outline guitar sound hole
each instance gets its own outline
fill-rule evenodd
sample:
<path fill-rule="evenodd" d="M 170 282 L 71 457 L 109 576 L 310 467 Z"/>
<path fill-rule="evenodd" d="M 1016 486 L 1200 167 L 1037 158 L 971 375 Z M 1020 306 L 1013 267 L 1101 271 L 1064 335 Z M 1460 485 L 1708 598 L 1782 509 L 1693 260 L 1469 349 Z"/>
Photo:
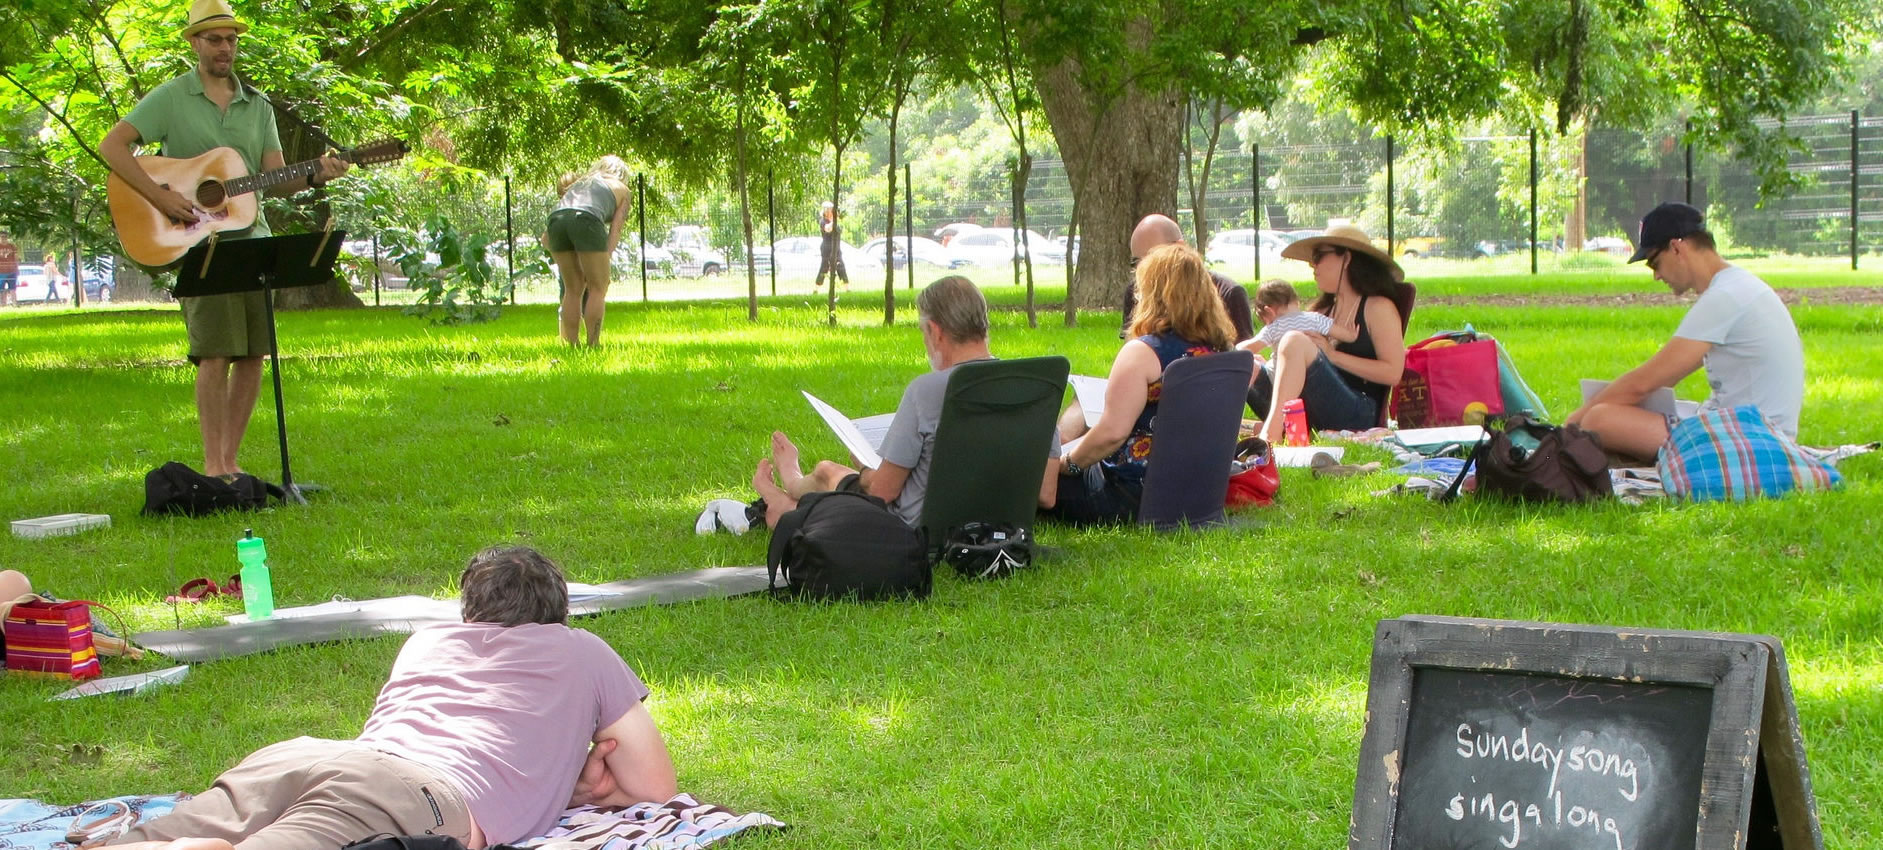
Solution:
<path fill-rule="evenodd" d="M 206 181 L 198 186 L 196 194 L 196 201 L 199 208 L 206 209 L 213 209 L 223 204 L 227 197 L 225 187 L 218 181 Z"/>

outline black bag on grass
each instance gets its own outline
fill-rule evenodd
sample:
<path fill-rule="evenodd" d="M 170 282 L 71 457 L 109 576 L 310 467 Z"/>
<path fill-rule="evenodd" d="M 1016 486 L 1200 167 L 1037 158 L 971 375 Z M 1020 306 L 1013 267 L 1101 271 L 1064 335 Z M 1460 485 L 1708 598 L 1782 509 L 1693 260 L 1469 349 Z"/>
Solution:
<path fill-rule="evenodd" d="M 457 839 L 451 836 L 431 834 L 398 836 L 384 833 L 344 845 L 340 850 L 464 850 L 464 845 Z"/>
<path fill-rule="evenodd" d="M 1001 523 L 971 522 L 951 530 L 941 550 L 941 558 L 965 578 L 991 579 L 1004 577 L 1030 565 L 1032 556 L 1032 540 L 1028 529 Z"/>
<path fill-rule="evenodd" d="M 1486 423 L 1486 436 L 1472 451 L 1478 494 L 1531 502 L 1582 502 L 1608 498 L 1614 494 L 1608 471 L 1607 454 L 1595 437 L 1573 426 L 1557 427 L 1519 414 Z"/>
<path fill-rule="evenodd" d="M 773 530 L 768 553 L 768 584 L 776 593 L 819 599 L 840 599 L 853 596 L 864 602 L 900 597 L 926 598 L 933 586 L 925 535 L 896 516 L 881 499 L 857 492 L 832 491 L 807 494 L 796 509 L 784 515 Z"/>
<path fill-rule="evenodd" d="M 147 515 L 176 514 L 199 516 L 230 509 L 253 510 L 267 507 L 269 499 L 285 500 L 285 490 L 246 473 L 235 474 L 233 482 L 205 475 L 184 464 L 172 461 L 149 472 L 145 477 L 146 497 L 143 513 Z"/>

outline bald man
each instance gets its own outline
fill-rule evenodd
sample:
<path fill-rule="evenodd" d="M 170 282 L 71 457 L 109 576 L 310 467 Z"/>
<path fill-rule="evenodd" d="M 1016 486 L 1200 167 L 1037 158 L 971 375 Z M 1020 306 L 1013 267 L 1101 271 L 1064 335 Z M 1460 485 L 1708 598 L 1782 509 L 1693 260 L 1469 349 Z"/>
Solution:
<path fill-rule="evenodd" d="M 1182 233 L 1175 221 L 1163 214 L 1152 214 L 1142 218 L 1129 238 L 1133 270 L 1140 259 L 1154 249 L 1166 244 L 1186 243 Z M 1211 275 L 1235 332 L 1235 341 L 1239 343 L 1254 337 L 1251 304 L 1247 291 L 1228 277 L 1212 271 Z M 1127 337 L 1135 302 L 1135 286 L 1128 281 L 1124 298 L 1123 319 L 1119 335 L 1121 339 Z"/>

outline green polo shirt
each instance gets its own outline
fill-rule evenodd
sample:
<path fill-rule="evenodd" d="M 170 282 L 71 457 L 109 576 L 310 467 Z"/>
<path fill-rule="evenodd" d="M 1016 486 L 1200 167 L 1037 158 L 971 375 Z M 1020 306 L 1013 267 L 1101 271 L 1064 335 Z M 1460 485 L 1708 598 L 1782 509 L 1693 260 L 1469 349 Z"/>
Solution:
<path fill-rule="evenodd" d="M 221 146 L 234 148 L 242 157 L 251 174 L 260 172 L 264 153 L 282 150 L 273 107 L 266 99 L 248 92 L 236 77 L 237 90 L 226 112 L 206 96 L 203 83 L 195 68 L 158 86 L 140 101 L 124 119 L 136 129 L 143 141 L 160 143 L 162 156 L 187 159 Z M 224 239 L 271 236 L 265 217 L 258 214 L 255 225 L 244 231 L 224 233 Z"/>

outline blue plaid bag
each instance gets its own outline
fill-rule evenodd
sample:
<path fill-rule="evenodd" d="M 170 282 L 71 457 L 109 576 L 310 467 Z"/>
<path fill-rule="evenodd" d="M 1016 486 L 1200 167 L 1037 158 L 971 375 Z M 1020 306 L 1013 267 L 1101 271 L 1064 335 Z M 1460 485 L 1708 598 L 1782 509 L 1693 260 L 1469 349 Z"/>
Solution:
<path fill-rule="evenodd" d="M 1841 486 L 1841 475 L 1833 467 L 1807 454 L 1795 442 L 1771 429 L 1756 407 L 1748 405 L 1729 409 L 1710 409 L 1676 424 L 1658 456 L 1657 465 L 1665 492 L 1670 496 L 1698 501 L 1725 500 L 1741 501 L 1757 497 L 1776 497 L 1794 490 L 1825 490 Z"/>

